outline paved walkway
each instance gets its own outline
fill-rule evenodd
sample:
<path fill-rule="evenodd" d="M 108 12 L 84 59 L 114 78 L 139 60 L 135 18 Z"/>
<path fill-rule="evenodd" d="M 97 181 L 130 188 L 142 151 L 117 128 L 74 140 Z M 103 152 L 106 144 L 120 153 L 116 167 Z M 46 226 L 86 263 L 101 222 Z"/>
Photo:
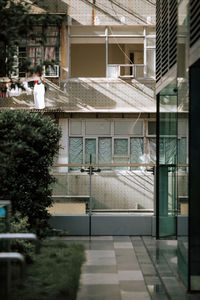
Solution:
<path fill-rule="evenodd" d="M 86 261 L 82 268 L 82 272 L 79 291 L 77 296 L 77 300 L 148 300 L 165 300 L 169 299 L 180 300 L 188 299 L 195 300 L 200 300 L 200 294 L 196 294 L 190 295 L 186 294 L 184 287 L 178 277 L 177 270 L 177 257 L 176 255 L 177 241 L 173 240 L 167 240 L 157 241 L 151 237 L 106 236 L 104 237 L 92 237 L 91 239 L 87 237 L 68 237 L 64 239 L 68 242 L 73 242 L 84 243 L 86 250 Z"/>

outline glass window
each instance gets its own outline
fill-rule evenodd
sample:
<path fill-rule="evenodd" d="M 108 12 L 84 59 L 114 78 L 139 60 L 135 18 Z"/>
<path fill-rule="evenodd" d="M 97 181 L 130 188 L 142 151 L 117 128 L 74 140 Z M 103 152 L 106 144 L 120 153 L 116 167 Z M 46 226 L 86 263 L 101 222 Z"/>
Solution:
<path fill-rule="evenodd" d="M 176 149 L 177 142 L 176 138 L 162 138 L 164 137 L 160 138 L 160 164 L 175 164 L 176 162 Z"/>
<path fill-rule="evenodd" d="M 85 139 L 85 163 L 90 163 L 90 154 L 91 156 L 91 161 L 92 163 L 96 163 L 96 139 Z"/>
<path fill-rule="evenodd" d="M 150 138 L 149 141 L 148 157 L 148 162 L 151 163 L 156 163 L 156 138 Z"/>
<path fill-rule="evenodd" d="M 144 145 L 143 138 L 131 138 L 130 141 L 130 162 L 133 163 L 144 163 Z M 139 167 L 131 167 L 132 170 L 139 169 L 141 168 Z"/>
<path fill-rule="evenodd" d="M 82 138 L 74 137 L 76 138 L 72 137 L 69 140 L 69 163 L 74 163 L 79 164 L 83 163 L 83 140 Z M 80 169 L 80 167 L 70 167 L 70 170 L 75 170 Z"/>
<path fill-rule="evenodd" d="M 112 139 L 110 138 L 99 138 L 98 143 L 98 160 L 99 164 L 104 163 L 112 163 Z M 110 167 L 99 167 L 102 169 L 110 169 Z"/>
<path fill-rule="evenodd" d="M 148 135 L 156 135 L 156 121 L 148 121 Z"/>
<path fill-rule="evenodd" d="M 27 40 L 20 41 L 19 52 L 19 76 L 23 78 L 26 74 L 24 69 L 27 64 L 26 60 L 28 59 L 31 64 L 31 68 L 35 69 L 35 67 L 40 66 L 45 62 L 58 63 L 59 59 L 59 27 L 52 25 L 45 29 L 41 26 L 35 26 L 30 34 L 27 38 Z M 56 73 L 54 71 L 55 75 L 56 77 Z"/>
<path fill-rule="evenodd" d="M 147 76 L 150 77 L 155 77 L 155 49 L 147 49 Z"/>
<path fill-rule="evenodd" d="M 114 139 L 114 155 L 121 156 L 128 156 L 128 139 Z"/>
<path fill-rule="evenodd" d="M 181 164 L 186 164 L 187 160 L 187 142 L 186 138 L 182 138 L 178 139 L 178 163 Z"/>
<path fill-rule="evenodd" d="M 122 164 L 122 163 L 126 164 L 129 163 L 129 158 L 127 157 L 114 157 L 113 162 L 117 164 L 118 163 Z M 126 166 L 118 166 L 114 168 L 117 170 L 128 170 L 128 167 Z"/>

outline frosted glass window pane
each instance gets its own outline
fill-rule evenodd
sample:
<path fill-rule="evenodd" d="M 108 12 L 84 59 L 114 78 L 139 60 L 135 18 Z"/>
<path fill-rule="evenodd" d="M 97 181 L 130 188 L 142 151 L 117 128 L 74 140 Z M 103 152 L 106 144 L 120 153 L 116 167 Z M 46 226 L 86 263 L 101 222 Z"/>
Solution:
<path fill-rule="evenodd" d="M 117 135 L 123 134 L 124 135 L 130 134 L 139 135 L 143 135 L 143 121 L 138 120 L 134 120 L 130 121 L 115 121 L 114 126 L 114 133 Z"/>
<path fill-rule="evenodd" d="M 110 138 L 99 138 L 98 145 L 98 162 L 101 163 L 112 163 L 112 139 Z M 111 167 L 101 167 L 99 168 L 103 169 L 107 169 Z"/>
<path fill-rule="evenodd" d="M 113 160 L 114 163 L 125 163 L 125 164 L 129 163 L 129 158 L 127 157 L 115 157 Z M 118 166 L 117 167 L 113 167 L 117 170 L 127 170 L 128 169 L 128 165 L 127 167 L 125 166 L 122 167 Z"/>
<path fill-rule="evenodd" d="M 174 164 L 176 163 L 177 145 L 176 138 L 160 138 L 159 142 L 160 142 L 159 148 L 160 152 L 160 163 L 163 164 Z"/>
<path fill-rule="evenodd" d="M 69 141 L 69 163 L 73 163 L 82 164 L 83 162 L 83 139 L 81 138 L 70 138 Z M 80 167 L 70 167 L 70 170 L 80 169 Z"/>
<path fill-rule="evenodd" d="M 147 76 L 150 77 L 154 77 L 155 75 L 155 50 L 153 50 L 147 49 Z"/>
<path fill-rule="evenodd" d="M 186 138 L 180 138 L 182 139 L 178 139 L 178 160 L 179 164 L 186 164 L 187 160 L 187 149 Z"/>
<path fill-rule="evenodd" d="M 156 140 L 155 138 L 151 138 L 150 140 L 149 138 L 149 148 L 148 159 L 149 157 L 148 162 L 151 163 L 156 163 Z"/>
<path fill-rule="evenodd" d="M 92 163 L 96 163 L 96 139 L 85 139 L 85 163 L 90 163 L 90 155 L 92 155 Z"/>
<path fill-rule="evenodd" d="M 110 127 L 111 122 L 109 121 L 105 121 L 105 120 L 103 121 L 86 121 L 86 135 L 98 135 L 110 134 Z"/>
<path fill-rule="evenodd" d="M 148 135 L 156 135 L 156 121 L 149 121 L 148 124 Z"/>
<path fill-rule="evenodd" d="M 114 155 L 127 156 L 128 154 L 128 139 L 115 139 L 114 142 Z"/>
<path fill-rule="evenodd" d="M 70 134 L 73 135 L 81 135 L 82 133 L 82 122 L 80 121 L 70 120 Z"/>
<path fill-rule="evenodd" d="M 143 138 L 131 138 L 130 143 L 130 148 L 131 146 L 130 152 L 131 150 L 130 157 L 130 162 L 133 163 L 144 163 L 144 143 Z M 130 169 L 140 169 L 140 167 L 133 167 Z"/>
<path fill-rule="evenodd" d="M 186 137 L 187 135 L 187 121 L 185 120 L 178 120 L 178 134 L 179 136 L 183 136 Z"/>

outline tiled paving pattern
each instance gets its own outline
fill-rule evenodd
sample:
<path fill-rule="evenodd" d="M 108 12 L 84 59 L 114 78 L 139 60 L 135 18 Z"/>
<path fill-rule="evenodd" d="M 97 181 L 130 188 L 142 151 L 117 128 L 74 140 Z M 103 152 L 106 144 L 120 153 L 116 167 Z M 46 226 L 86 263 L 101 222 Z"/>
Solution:
<path fill-rule="evenodd" d="M 84 243 L 86 250 L 86 261 L 82 268 L 82 272 L 79 291 L 77 296 L 77 300 L 148 300 L 167 300 L 171 299 L 176 300 L 200 300 L 200 294 L 187 294 L 177 275 L 177 259 L 176 254 L 177 242 L 172 240 L 168 241 L 167 240 L 157 241 L 152 237 L 124 236 L 108 236 L 104 237 L 70 237 L 64 238 L 68 243 L 73 242 Z"/>

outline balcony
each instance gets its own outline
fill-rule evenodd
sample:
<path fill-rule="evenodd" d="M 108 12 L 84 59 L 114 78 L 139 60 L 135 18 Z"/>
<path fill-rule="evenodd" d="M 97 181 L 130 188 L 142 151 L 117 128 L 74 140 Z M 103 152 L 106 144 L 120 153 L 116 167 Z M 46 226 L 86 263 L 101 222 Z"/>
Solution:
<path fill-rule="evenodd" d="M 84 77 L 76 78 L 71 78 L 62 82 L 59 86 L 53 83 L 47 78 L 42 79 L 46 87 L 45 100 L 45 111 L 81 112 L 128 112 L 132 113 L 137 112 L 156 112 L 155 91 L 155 82 L 151 80 L 147 83 L 142 83 L 134 78 L 129 78 L 129 81 L 123 79 L 123 77 L 113 78 L 88 78 Z M 0 105 L 1 109 L 8 108 L 19 109 L 17 108 L 26 109 L 34 109 L 34 105 L 33 88 L 31 88 L 19 91 L 12 91 L 12 95 L 7 93 L 2 94 Z M 25 82 L 25 86 L 31 86 L 32 81 Z"/>

